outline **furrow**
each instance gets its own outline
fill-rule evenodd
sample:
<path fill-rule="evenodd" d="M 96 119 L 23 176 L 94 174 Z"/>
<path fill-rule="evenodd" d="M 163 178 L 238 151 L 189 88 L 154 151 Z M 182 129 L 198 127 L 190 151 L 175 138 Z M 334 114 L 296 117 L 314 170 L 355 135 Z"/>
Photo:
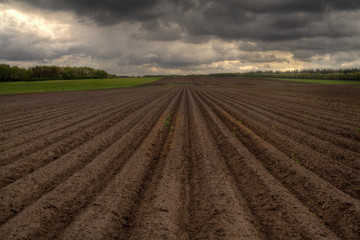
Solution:
<path fill-rule="evenodd" d="M 321 221 L 313 215 L 278 181 L 270 174 L 256 158 L 247 149 L 222 122 L 209 106 L 202 102 L 200 98 L 197 98 L 209 130 L 212 134 L 217 145 L 220 148 L 222 156 L 231 174 L 237 181 L 238 188 L 246 200 L 247 204 L 260 223 L 262 231 L 268 239 L 338 239 L 337 236 L 324 226 Z"/>
<path fill-rule="evenodd" d="M 27 156 L 27 154 L 21 154 L 26 156 L 18 160 L 0 168 L 0 186 L 1 188 L 32 172 L 36 171 L 39 168 L 57 159 L 93 138 L 102 132 L 108 129 L 139 109 L 147 103 L 151 103 L 152 101 L 148 99 L 138 101 L 138 103 L 123 107 L 122 111 L 107 117 L 102 116 L 97 123 L 88 128 L 71 134 L 66 138 L 60 141 L 54 143 L 34 153 Z"/>
<path fill-rule="evenodd" d="M 201 113 L 198 104 L 194 99 L 193 93 L 190 89 L 189 100 L 190 105 L 191 135 L 195 138 L 192 147 L 192 179 L 190 179 L 192 186 L 192 196 L 189 206 L 189 224 L 188 228 L 190 239 L 260 239 L 264 237 L 259 230 L 254 224 L 254 218 L 251 214 L 242 196 L 239 192 L 237 186 L 231 177 L 219 152 L 215 143 L 209 134 L 209 130 L 206 126 L 206 122 Z"/>
<path fill-rule="evenodd" d="M 334 144 L 334 142 L 338 142 L 338 138 L 318 129 L 283 116 L 284 113 L 273 113 L 271 108 L 267 108 L 262 105 L 254 105 L 250 103 L 231 100 L 222 95 L 210 95 L 214 98 L 220 99 L 228 105 L 241 110 L 242 114 L 241 118 L 245 124 L 245 118 L 248 118 L 247 123 L 251 123 L 252 119 L 244 112 L 252 112 L 252 114 L 257 114 L 261 116 L 264 121 L 267 120 L 268 127 L 272 127 L 274 131 L 278 132 L 290 137 L 296 141 L 305 144 L 316 151 L 326 155 L 331 158 L 355 169 L 360 169 L 360 164 L 358 160 L 360 158 L 360 154 L 340 147 L 341 144 Z M 353 140 L 346 139 L 346 144 L 352 144 Z M 356 145 L 352 148 L 356 149 Z"/>
<path fill-rule="evenodd" d="M 159 117 L 149 134 L 123 167 L 99 194 L 78 216 L 64 231 L 59 238 L 62 239 L 111 239 L 118 238 L 126 235 L 129 227 L 129 220 L 136 204 L 140 201 L 144 191 L 154 172 L 161 156 L 161 152 L 166 141 L 169 131 L 169 127 L 164 125 L 168 115 L 174 115 L 179 104 L 180 96 L 179 94 L 167 107 Z"/>
<path fill-rule="evenodd" d="M 168 94 L 130 115 L 122 121 L 111 127 L 105 131 L 66 154 L 32 173 L 22 178 L 0 190 L 0 209 L 2 217 L 0 222 L 3 223 L 23 210 L 27 206 L 39 198 L 43 194 L 50 191 L 55 187 L 87 164 L 110 151 L 109 148 L 114 148 L 115 142 L 124 141 L 124 135 L 129 136 L 128 131 L 146 121 L 149 116 L 152 109 L 158 109 L 158 105 L 171 95 Z"/>
<path fill-rule="evenodd" d="M 35 115 L 35 119 L 29 118 L 25 118 L 20 124 L 16 123 L 12 123 L 18 126 L 9 127 L 9 126 L 4 129 L 2 139 L 17 136 L 20 134 L 22 134 L 34 131 L 41 127 L 42 129 L 46 126 L 50 126 L 53 124 L 61 123 L 64 120 L 71 119 L 77 116 L 81 116 L 82 112 L 89 113 L 89 109 L 102 109 L 106 106 L 110 109 L 113 105 L 110 97 L 104 97 L 96 101 L 91 100 L 80 104 L 78 103 L 73 107 L 63 111 L 62 108 L 57 108 L 44 116 L 40 115 L 40 116 Z M 126 96 L 119 95 L 119 100 L 126 100 Z M 94 97 L 96 100 L 96 95 Z"/>
<path fill-rule="evenodd" d="M 145 98 L 145 101 L 143 98 L 139 99 L 129 102 L 125 102 L 122 107 L 115 106 L 115 108 L 111 111 L 111 109 L 106 110 L 112 112 L 105 114 L 106 112 L 95 113 L 94 117 L 81 116 L 75 120 L 70 124 L 66 126 L 66 122 L 65 122 L 59 126 L 53 126 L 54 129 L 53 132 L 41 137 L 42 138 L 33 139 L 17 147 L 14 147 L 2 153 L 0 157 L 0 166 L 2 166 L 13 162 L 22 157 L 28 158 L 30 153 L 35 153 L 40 150 L 42 151 L 46 150 L 47 146 L 51 147 L 51 145 L 56 145 L 60 148 L 55 148 L 53 151 L 66 148 L 69 149 L 70 146 L 66 144 L 62 146 L 59 144 L 63 140 L 68 143 L 70 137 L 70 143 L 72 144 L 76 144 L 72 139 L 76 137 L 74 134 L 89 127 L 94 127 L 90 125 L 100 123 L 100 125 L 102 121 L 107 122 L 118 112 L 121 113 L 122 110 L 127 108 L 127 105 L 131 106 L 136 111 L 137 102 L 140 102 L 140 106 L 149 101 L 155 96 L 151 96 L 150 98 Z M 88 138 L 91 137 L 92 133 L 86 137 Z M 37 131 L 41 134 L 42 130 Z M 11 143 L 6 144 L 10 145 Z"/>
<path fill-rule="evenodd" d="M 144 193 L 140 202 L 128 221 L 129 229 L 126 233 L 124 238 L 133 239 L 190 239 L 186 230 L 186 194 L 187 176 L 186 172 L 187 168 L 187 159 L 189 155 L 188 148 L 188 135 L 187 131 L 188 117 L 186 112 L 187 106 L 185 106 L 187 96 L 184 94 L 181 100 L 179 111 L 172 122 L 168 127 L 170 129 L 168 136 L 157 164 L 152 180 Z"/>
<path fill-rule="evenodd" d="M 143 87 L 92 91 L 48 93 L 0 96 L 0 239 L 270 239 L 360 239 L 360 105 L 359 86 L 323 86 L 250 78 L 173 77 L 160 80 Z"/>
<path fill-rule="evenodd" d="M 251 102 L 261 102 L 269 104 L 273 107 L 277 107 L 281 109 L 287 109 L 288 111 L 297 110 L 295 111 L 314 118 L 318 121 L 321 120 L 326 122 L 330 122 L 335 121 L 339 123 L 340 127 L 345 127 L 350 126 L 357 127 L 357 121 L 356 117 L 344 116 L 344 112 L 337 112 L 338 105 L 333 106 L 324 108 L 324 103 L 316 104 L 303 103 L 305 101 L 298 98 L 292 98 L 286 97 L 278 98 L 275 94 L 268 95 L 263 92 L 252 92 L 252 93 L 241 91 L 241 96 L 247 98 Z M 226 92 L 226 95 L 230 96 L 231 93 L 233 97 L 239 96 L 239 92 L 229 91 L 223 90 L 223 92 Z"/>
<path fill-rule="evenodd" d="M 155 106 L 152 111 L 148 111 L 143 121 L 141 121 L 123 135 L 107 149 L 96 157 L 87 165 L 58 186 L 53 190 L 40 198 L 40 199 L 0 227 L 0 236 L 5 236 L 9 239 L 28 238 L 47 239 L 55 237 L 68 225 L 81 209 L 87 206 L 94 198 L 97 192 L 100 192 L 119 170 L 120 171 L 134 151 L 138 148 L 142 141 L 148 134 L 160 115 L 173 98 L 168 96 L 163 100 L 162 104 Z M 14 231 L 15 228 L 21 228 L 21 232 Z"/>
<path fill-rule="evenodd" d="M 79 111 L 84 111 L 84 107 L 90 107 L 84 103 L 79 106 L 74 107 L 66 110 L 58 109 L 53 113 L 47 114 L 44 116 L 34 116 L 34 118 L 29 118 L 22 121 L 9 123 L 1 128 L 3 134 L 2 141 L 8 138 L 10 138 L 19 134 L 29 132 L 37 128 L 45 123 L 49 124 L 58 122 L 61 118 L 65 120 L 71 118 L 74 114 L 75 116 L 79 115 Z"/>
<path fill-rule="evenodd" d="M 245 120 L 245 125 L 251 129 L 256 134 L 260 136 L 279 150 L 289 156 L 295 161 L 321 177 L 339 189 L 352 196 L 358 199 L 360 198 L 360 194 L 359 190 L 360 182 L 359 171 L 350 168 L 318 153 L 310 148 L 303 145 L 303 140 L 296 142 L 285 135 L 283 135 L 279 132 L 272 129 L 271 124 L 266 124 L 263 115 L 237 107 L 238 108 L 231 107 L 223 101 L 216 99 L 211 100 L 207 96 L 206 100 L 215 103 L 236 118 Z M 293 131 L 290 135 L 296 135 L 297 131 Z M 280 125 L 279 128 L 285 129 L 285 126 Z"/>
<path fill-rule="evenodd" d="M 241 93 L 241 99 L 247 101 L 247 104 L 255 104 L 258 106 L 265 106 L 273 110 L 276 114 L 280 114 L 284 112 L 285 109 L 287 113 L 290 113 L 288 117 L 298 121 L 308 123 L 308 125 L 316 127 L 329 132 L 336 134 L 346 132 L 348 133 L 343 137 L 351 137 L 355 140 L 360 140 L 358 136 L 354 133 L 354 129 L 358 126 L 358 120 L 347 121 L 347 117 L 342 114 L 336 115 L 331 117 L 333 114 L 334 108 L 328 111 L 324 112 L 320 111 L 322 105 L 305 108 L 301 105 L 298 108 L 299 103 L 287 103 L 288 98 L 281 101 L 275 101 L 272 99 L 264 98 L 264 96 L 257 96 L 249 95 L 249 93 Z M 239 94 L 232 96 L 232 99 L 238 99 Z M 223 93 L 223 95 L 231 96 L 231 95 Z"/>
<path fill-rule="evenodd" d="M 83 122 L 88 119 L 99 117 L 106 117 L 102 115 L 112 111 L 116 111 L 119 107 L 127 105 L 133 102 L 138 100 L 138 98 L 134 96 L 123 101 L 124 102 L 117 101 L 110 104 L 104 104 L 99 106 L 95 108 L 90 106 L 82 110 L 71 116 L 69 116 L 64 119 L 58 119 L 55 123 L 51 122 L 46 122 L 46 124 L 39 127 L 23 134 L 13 134 L 14 136 L 8 138 L 0 142 L 0 145 L 5 145 L 12 150 L 15 147 L 41 137 L 44 137 L 48 135 L 78 124 Z M 150 99 L 153 94 L 148 94 Z M 144 98 L 148 96 L 143 96 Z"/>
<path fill-rule="evenodd" d="M 99 99 L 99 103 L 106 103 L 116 95 L 121 92 L 120 96 L 127 94 L 130 90 L 121 89 L 121 90 L 110 92 L 109 90 L 103 91 L 82 92 L 82 94 L 78 94 L 77 92 L 64 92 L 52 93 L 30 94 L 21 96 L 6 96 L 6 99 L 9 99 L 10 103 L 8 102 L 10 115 L 8 114 L 6 118 L 1 121 L 1 125 L 5 123 L 14 123 L 19 121 L 31 119 L 35 117 L 50 115 L 55 113 L 61 110 L 68 110 L 78 106 L 84 107 L 89 105 L 89 102 L 95 98 Z M 59 107 L 59 103 L 63 104 Z M 37 96 L 43 96 L 40 98 Z M 1 97 L 4 98 L 5 96 Z"/>
<path fill-rule="evenodd" d="M 235 118 L 221 108 L 212 103 L 208 102 L 212 109 L 223 122 L 227 125 L 228 129 L 235 133 L 244 146 L 262 162 L 266 168 L 306 206 L 315 214 L 334 232 L 339 236 L 346 239 L 354 239 L 359 238 L 360 228 L 360 205 L 358 201 L 337 189 L 327 182 L 308 170 L 304 168 L 289 157 L 264 140 L 242 124 Z"/>
<path fill-rule="evenodd" d="M 71 105 L 69 106 L 64 106 L 60 107 L 60 108 L 56 107 L 53 109 L 48 109 L 44 110 L 43 108 L 39 108 L 42 110 L 39 112 L 34 112 L 26 113 L 23 111 L 18 115 L 12 118 L 9 116 L 6 117 L 6 121 L 1 122 L 0 128 L 3 129 L 10 128 L 13 126 L 19 125 L 19 124 L 33 121 L 48 116 L 52 116 L 55 112 L 55 114 L 62 111 L 72 111 L 75 109 L 80 108 L 86 106 L 86 102 L 76 102 L 68 105 Z"/>

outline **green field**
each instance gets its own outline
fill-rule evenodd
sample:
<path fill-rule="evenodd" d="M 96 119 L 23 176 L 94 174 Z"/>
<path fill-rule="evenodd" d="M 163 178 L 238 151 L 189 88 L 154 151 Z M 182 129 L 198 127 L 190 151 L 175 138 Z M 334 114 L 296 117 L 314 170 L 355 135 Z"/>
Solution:
<path fill-rule="evenodd" d="M 360 84 L 360 81 L 356 81 L 336 80 L 330 80 L 312 79 L 296 79 L 278 78 L 271 78 L 271 79 L 287 81 L 300 82 L 318 84 L 335 85 L 343 85 L 356 84 Z"/>
<path fill-rule="evenodd" d="M 92 79 L 70 80 L 60 80 L 38 81 L 12 82 L 0 82 L 0 95 L 13 94 L 33 93 L 44 92 L 70 91 L 89 90 L 104 89 L 119 88 L 123 88 L 132 87 L 155 81 L 162 78 L 108 78 L 106 79 Z"/>

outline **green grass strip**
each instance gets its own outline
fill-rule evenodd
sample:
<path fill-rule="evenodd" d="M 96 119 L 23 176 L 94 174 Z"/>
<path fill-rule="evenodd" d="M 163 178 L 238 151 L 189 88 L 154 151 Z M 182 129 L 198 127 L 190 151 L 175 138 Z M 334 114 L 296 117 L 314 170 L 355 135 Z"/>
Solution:
<path fill-rule="evenodd" d="M 101 89 L 124 88 L 132 87 L 152 82 L 162 78 L 108 78 L 106 79 L 90 79 L 68 80 L 59 80 L 37 81 L 11 82 L 0 82 L 0 95 L 15 94 L 31 93 L 48 92 L 69 91 L 92 90 Z"/>

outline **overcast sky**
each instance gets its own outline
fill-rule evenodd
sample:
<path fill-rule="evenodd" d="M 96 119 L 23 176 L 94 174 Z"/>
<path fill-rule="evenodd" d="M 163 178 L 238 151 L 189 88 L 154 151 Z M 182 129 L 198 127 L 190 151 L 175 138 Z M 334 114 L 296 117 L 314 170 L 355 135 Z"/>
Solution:
<path fill-rule="evenodd" d="M 314 68 L 337 68 L 360 67 L 360 0 L 195 0 L 16 0 L 0 0 L 0 63 L 27 67 L 35 65 L 88 66 L 105 70 L 111 73 L 127 75 L 208 73 L 219 72 L 240 72 L 252 70 L 286 70 Z"/>

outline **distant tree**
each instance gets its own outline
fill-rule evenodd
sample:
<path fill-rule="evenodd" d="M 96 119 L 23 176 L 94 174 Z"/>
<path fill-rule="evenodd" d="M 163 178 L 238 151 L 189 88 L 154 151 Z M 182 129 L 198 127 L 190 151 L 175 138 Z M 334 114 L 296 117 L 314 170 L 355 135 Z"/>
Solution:
<path fill-rule="evenodd" d="M 66 67 L 62 69 L 62 78 L 65 79 L 70 79 L 74 78 L 72 72 L 73 71 L 71 67 Z"/>
<path fill-rule="evenodd" d="M 30 80 L 30 74 L 28 70 L 24 68 L 20 68 L 16 66 L 12 66 L 14 67 L 11 67 L 11 80 L 14 81 L 25 81 Z"/>
<path fill-rule="evenodd" d="M 108 75 L 105 71 L 101 70 L 96 70 L 94 76 L 94 78 L 107 78 Z"/>
<path fill-rule="evenodd" d="M 4 64 L 0 64 L 0 81 L 11 81 L 11 67 L 8 65 Z"/>
<path fill-rule="evenodd" d="M 47 66 L 37 66 L 31 67 L 27 69 L 16 66 L 11 67 L 5 64 L 0 64 L 0 81 L 16 81 L 39 80 L 62 79 L 81 79 L 98 78 L 102 78 L 117 77 L 114 75 L 109 75 L 106 71 L 102 70 L 98 70 L 93 68 L 87 67 L 69 67 Z"/>

